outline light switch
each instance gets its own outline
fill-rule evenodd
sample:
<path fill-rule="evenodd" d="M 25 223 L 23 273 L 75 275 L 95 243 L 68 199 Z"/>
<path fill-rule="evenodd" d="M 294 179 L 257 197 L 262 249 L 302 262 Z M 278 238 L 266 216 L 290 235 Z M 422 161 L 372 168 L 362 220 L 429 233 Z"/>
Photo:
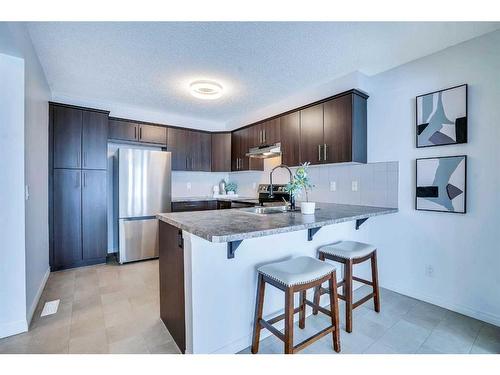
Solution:
<path fill-rule="evenodd" d="M 187 190 L 191 190 L 191 184 L 189 181 L 187 184 Z"/>
<path fill-rule="evenodd" d="M 352 191 L 356 192 L 357 190 L 358 192 L 358 181 L 352 181 Z"/>
<path fill-rule="evenodd" d="M 256 182 L 253 182 L 252 187 L 253 190 L 255 190 L 257 186 Z"/>
<path fill-rule="evenodd" d="M 334 181 L 330 181 L 330 191 L 332 192 L 336 191 L 336 182 Z"/>

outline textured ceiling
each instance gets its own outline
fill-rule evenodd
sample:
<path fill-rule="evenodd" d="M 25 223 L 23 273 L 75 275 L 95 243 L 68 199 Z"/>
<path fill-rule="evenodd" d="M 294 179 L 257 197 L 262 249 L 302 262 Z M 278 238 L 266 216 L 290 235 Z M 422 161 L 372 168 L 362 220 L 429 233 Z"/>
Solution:
<path fill-rule="evenodd" d="M 54 96 L 83 98 L 91 102 L 113 102 L 205 121 L 207 129 L 216 123 L 225 124 L 272 103 L 280 101 L 301 90 L 317 86 L 354 71 L 372 75 L 499 28 L 499 23 L 294 23 L 287 22 L 261 23 L 216 22 L 208 23 L 185 22 L 145 23 L 48 23 L 28 23 L 30 34 Z M 190 96 L 186 88 L 188 81 L 201 78 L 216 79 L 225 86 L 226 94 L 222 99 L 214 101 L 201 101 Z"/>

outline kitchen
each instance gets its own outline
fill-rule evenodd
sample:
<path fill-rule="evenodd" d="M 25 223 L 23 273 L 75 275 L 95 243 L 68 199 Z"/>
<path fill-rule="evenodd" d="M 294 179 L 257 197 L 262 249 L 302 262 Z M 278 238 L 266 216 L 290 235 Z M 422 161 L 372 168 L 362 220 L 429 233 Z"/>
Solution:
<path fill-rule="evenodd" d="M 20 281 L 18 292 L 5 296 L 10 311 L 1 309 L 0 353 L 117 354 L 183 353 L 188 354 L 284 353 L 327 354 L 500 354 L 500 304 L 493 290 L 497 283 L 495 270 L 488 266 L 499 260 L 495 247 L 498 196 L 497 109 L 498 90 L 492 77 L 499 63 L 499 23 L 361 23 L 343 24 L 193 23 L 113 23 L 1 22 L 0 55 L 20 78 L 0 94 L 19 91 L 19 113 L 25 111 L 24 78 L 43 93 L 28 110 L 26 133 L 22 138 L 26 178 L 19 182 L 23 215 L 5 226 L 5 234 L 13 237 L 16 220 L 23 222 L 23 259 L 3 259 L 2 286 Z M 379 44 L 355 51 L 347 45 L 324 56 L 320 46 L 335 35 L 346 42 L 353 28 Z M 293 30 L 312 34 L 319 44 L 312 47 L 306 38 L 294 42 L 317 59 L 310 62 L 292 58 L 294 48 L 272 46 Z M 222 37 L 242 39 L 259 51 L 253 60 L 234 49 L 213 45 L 202 60 L 194 51 Z M 22 52 L 31 75 L 25 77 L 12 51 L 17 35 L 22 35 L 31 50 Z M 442 36 L 408 55 L 403 39 L 412 37 L 417 27 L 422 42 L 435 33 Z M 158 51 L 164 37 L 175 35 L 186 42 L 170 51 Z M 224 74 L 198 74 L 196 68 L 205 64 Z M 325 64 L 344 53 L 346 68 Z M 126 59 L 139 47 L 146 53 L 140 61 Z M 370 58 L 380 47 L 386 52 L 377 62 Z M 279 64 L 294 72 L 293 81 Z M 186 68 L 172 59 L 181 55 Z M 80 50 L 93 50 L 88 57 Z"/>

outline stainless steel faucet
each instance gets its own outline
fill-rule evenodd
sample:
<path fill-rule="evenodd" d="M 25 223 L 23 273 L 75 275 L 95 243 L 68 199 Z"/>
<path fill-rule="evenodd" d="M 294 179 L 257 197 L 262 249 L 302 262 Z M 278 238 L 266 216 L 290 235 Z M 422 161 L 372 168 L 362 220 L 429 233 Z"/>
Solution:
<path fill-rule="evenodd" d="M 293 174 L 289 167 L 286 165 L 282 164 L 273 168 L 270 173 L 270 187 L 269 198 L 273 198 L 274 194 L 273 193 L 273 183 L 272 179 L 273 173 L 276 169 L 280 168 L 284 168 L 288 170 L 290 177 L 290 184 L 293 180 Z M 295 200 L 292 194 L 290 194 L 290 209 L 294 210 L 295 208 Z"/>

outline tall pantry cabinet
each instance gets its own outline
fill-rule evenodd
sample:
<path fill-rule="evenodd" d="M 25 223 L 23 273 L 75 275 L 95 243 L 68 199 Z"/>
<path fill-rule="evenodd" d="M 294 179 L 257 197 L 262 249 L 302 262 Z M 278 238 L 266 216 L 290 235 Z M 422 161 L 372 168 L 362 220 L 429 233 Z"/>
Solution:
<path fill-rule="evenodd" d="M 51 271 L 105 262 L 107 253 L 107 145 L 109 112 L 49 102 L 49 224 L 50 246 L 50 265 Z"/>

